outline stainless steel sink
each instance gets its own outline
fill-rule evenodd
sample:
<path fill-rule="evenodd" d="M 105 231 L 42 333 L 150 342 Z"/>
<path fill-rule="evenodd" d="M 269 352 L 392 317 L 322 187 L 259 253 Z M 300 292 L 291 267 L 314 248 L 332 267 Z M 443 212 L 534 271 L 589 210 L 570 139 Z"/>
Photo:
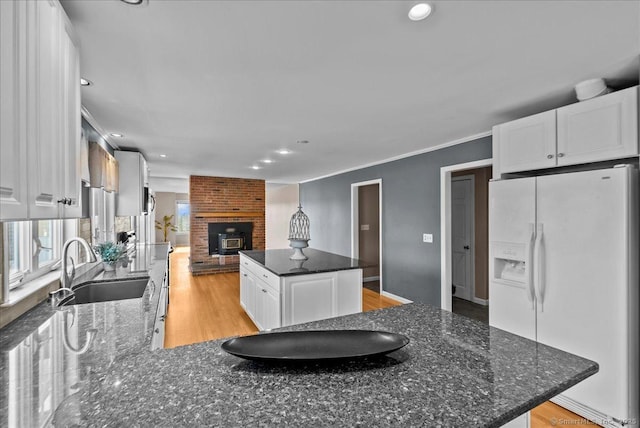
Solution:
<path fill-rule="evenodd" d="M 142 278 L 127 280 L 110 281 L 106 282 L 100 281 L 90 282 L 82 284 L 73 288 L 73 295 L 68 296 L 61 300 L 58 306 L 62 306 L 80 304 L 101 302 L 137 298 L 142 297 L 147 284 L 149 280 L 148 276 L 147 278 Z"/>

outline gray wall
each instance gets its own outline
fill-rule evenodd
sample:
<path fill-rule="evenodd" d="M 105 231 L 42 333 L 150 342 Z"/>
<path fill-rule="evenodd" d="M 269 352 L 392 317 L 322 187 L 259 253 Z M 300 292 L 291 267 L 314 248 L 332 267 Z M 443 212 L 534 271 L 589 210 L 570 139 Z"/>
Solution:
<path fill-rule="evenodd" d="M 350 224 L 351 220 L 351 183 L 382 178 L 383 254 L 383 290 L 417 302 L 424 302 L 440 307 L 440 167 L 491 158 L 491 136 L 466 143 L 306 183 L 300 185 L 301 200 L 303 209 L 310 219 L 311 229 L 310 247 L 343 255 L 350 256 L 351 246 Z M 432 244 L 422 243 L 422 233 L 432 233 L 435 238 Z"/>

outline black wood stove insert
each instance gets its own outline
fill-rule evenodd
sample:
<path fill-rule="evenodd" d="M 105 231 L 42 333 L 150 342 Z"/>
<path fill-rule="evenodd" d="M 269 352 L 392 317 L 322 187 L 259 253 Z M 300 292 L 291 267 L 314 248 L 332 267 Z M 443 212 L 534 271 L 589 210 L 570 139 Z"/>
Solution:
<path fill-rule="evenodd" d="M 253 222 L 238 222 L 236 223 L 208 223 L 208 246 L 210 255 L 230 255 L 237 254 L 239 250 L 252 250 L 252 236 Z"/>

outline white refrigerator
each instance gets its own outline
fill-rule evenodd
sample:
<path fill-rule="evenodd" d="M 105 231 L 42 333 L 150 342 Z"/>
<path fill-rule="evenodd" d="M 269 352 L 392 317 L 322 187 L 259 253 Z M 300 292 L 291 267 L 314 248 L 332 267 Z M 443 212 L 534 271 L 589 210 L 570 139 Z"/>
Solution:
<path fill-rule="evenodd" d="M 637 170 L 627 165 L 605 169 L 493 181 L 489 186 L 489 226 L 490 242 L 489 321 L 491 325 L 598 362 L 599 372 L 554 399 L 556 403 L 605 426 L 626 425 L 637 426 L 639 401 L 638 341 L 639 331 L 638 308 L 640 304 L 638 269 L 639 260 L 638 199 Z"/>

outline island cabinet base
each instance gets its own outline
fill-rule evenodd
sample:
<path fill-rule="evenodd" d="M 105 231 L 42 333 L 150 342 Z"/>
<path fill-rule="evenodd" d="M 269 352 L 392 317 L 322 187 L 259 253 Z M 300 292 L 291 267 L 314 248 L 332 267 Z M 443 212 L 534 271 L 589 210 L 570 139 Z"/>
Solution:
<path fill-rule="evenodd" d="M 240 259 L 240 302 L 242 307 L 260 330 L 269 330 L 275 328 L 362 312 L 362 269 L 353 269 L 307 274 L 284 276 L 278 276 L 251 259 L 241 254 Z"/>

